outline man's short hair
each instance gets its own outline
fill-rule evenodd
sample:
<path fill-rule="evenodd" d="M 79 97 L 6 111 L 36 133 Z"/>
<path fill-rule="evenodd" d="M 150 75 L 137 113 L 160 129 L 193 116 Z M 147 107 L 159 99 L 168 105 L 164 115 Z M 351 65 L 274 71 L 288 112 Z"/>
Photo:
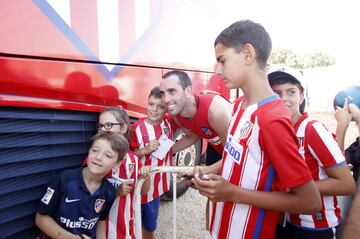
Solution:
<path fill-rule="evenodd" d="M 170 71 L 165 74 L 164 74 L 162 78 L 165 79 L 173 75 L 176 75 L 178 77 L 180 85 L 181 85 L 182 89 L 184 89 L 189 86 L 192 86 L 192 82 L 190 78 L 186 72 L 177 70 L 172 70 L 174 71 Z"/>
<path fill-rule="evenodd" d="M 234 23 L 220 33 L 214 42 L 214 46 L 220 43 L 226 47 L 230 48 L 234 48 L 236 52 L 240 52 L 245 44 L 251 44 L 254 48 L 256 53 L 256 57 L 257 63 L 260 68 L 265 69 L 267 64 L 267 61 L 270 55 L 272 46 L 271 38 L 263 26 L 250 20 L 242 20 Z"/>

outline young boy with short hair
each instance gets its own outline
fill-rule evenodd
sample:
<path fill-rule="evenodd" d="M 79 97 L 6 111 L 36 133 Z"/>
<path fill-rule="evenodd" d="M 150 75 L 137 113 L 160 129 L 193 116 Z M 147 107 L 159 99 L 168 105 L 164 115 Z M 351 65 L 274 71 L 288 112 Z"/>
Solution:
<path fill-rule="evenodd" d="M 268 82 L 266 64 L 271 51 L 271 40 L 267 32 L 261 25 L 248 20 L 243 20 L 233 24 L 223 31 L 215 41 L 215 53 L 217 61 L 216 72 L 222 76 L 227 87 L 231 89 L 241 88 L 245 95 L 235 101 L 222 160 L 210 166 L 196 167 L 193 182 L 201 193 L 216 202 L 212 214 L 210 229 L 212 238 L 230 239 L 245 238 L 274 238 L 280 212 L 286 212 L 317 213 L 321 208 L 320 195 L 305 163 L 298 152 L 298 145 L 287 110 L 281 99 L 272 91 Z"/>
<path fill-rule="evenodd" d="M 134 153 L 140 157 L 142 165 L 161 166 L 168 166 L 172 165 L 172 148 L 168 151 L 164 158 L 158 158 L 152 155 L 152 152 L 158 149 L 160 141 L 162 137 L 172 140 L 175 130 L 175 126 L 170 117 L 165 116 L 167 109 L 162 100 L 162 96 L 158 87 L 154 87 L 151 91 L 148 97 L 147 111 L 148 117 L 137 122 L 132 125 L 132 137 L 130 146 Z M 170 179 L 170 175 L 165 173 L 159 173 L 150 177 L 150 188 L 147 195 L 142 196 L 142 204 L 141 208 L 142 212 L 143 238 L 154 238 L 154 233 L 156 229 L 158 213 L 160 202 L 160 196 L 169 190 Z"/>
<path fill-rule="evenodd" d="M 41 200 L 39 207 L 36 214 L 36 224 L 43 232 L 43 238 L 60 238 L 64 239 L 81 238 L 106 238 L 106 229 L 105 220 L 116 195 L 115 189 L 106 178 L 109 171 L 123 160 L 124 156 L 128 149 L 129 144 L 126 138 L 122 135 L 106 131 L 101 131 L 92 138 L 93 142 L 88 154 L 87 163 L 83 168 L 67 170 L 57 175 L 49 182 L 46 193 Z"/>

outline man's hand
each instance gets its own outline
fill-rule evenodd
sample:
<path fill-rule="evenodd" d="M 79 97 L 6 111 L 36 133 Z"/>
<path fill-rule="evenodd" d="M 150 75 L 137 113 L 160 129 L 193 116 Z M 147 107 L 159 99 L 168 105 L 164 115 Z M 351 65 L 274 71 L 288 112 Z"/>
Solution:
<path fill-rule="evenodd" d="M 193 187 L 193 183 L 192 181 L 194 177 L 194 172 L 196 167 L 200 167 L 195 165 L 194 170 L 187 171 L 187 172 L 180 173 L 178 174 L 178 178 L 183 178 L 184 181 L 185 179 L 185 184 L 188 186 Z"/>

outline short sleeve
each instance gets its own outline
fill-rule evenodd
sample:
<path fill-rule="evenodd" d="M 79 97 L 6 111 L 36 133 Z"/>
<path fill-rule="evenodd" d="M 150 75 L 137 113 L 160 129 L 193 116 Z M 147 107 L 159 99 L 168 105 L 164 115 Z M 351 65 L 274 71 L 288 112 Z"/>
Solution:
<path fill-rule="evenodd" d="M 321 122 L 315 122 L 307 128 L 305 137 L 307 146 L 310 152 L 314 158 L 318 160 L 319 165 L 326 168 L 344 164 L 345 163 L 345 159 L 334 137 L 325 127 Z"/>
<path fill-rule="evenodd" d="M 107 203 L 105 208 L 101 213 L 99 217 L 99 220 L 103 221 L 104 219 L 105 221 L 109 213 L 116 196 L 116 192 L 115 188 L 111 187 L 110 188 L 109 190 L 111 190 L 111 195 L 108 200 L 108 203 Z"/>
<path fill-rule="evenodd" d="M 279 117 L 278 119 L 270 122 L 263 126 L 260 132 L 260 143 L 266 156 L 270 159 L 274 167 L 280 181 L 280 185 L 283 189 L 295 187 L 308 182 L 312 179 L 309 169 L 299 153 L 298 145 L 296 136 L 290 121 L 289 122 L 284 118 Z"/>
<path fill-rule="evenodd" d="M 61 177 L 59 175 L 55 175 L 51 180 L 47 186 L 46 191 L 40 202 L 37 212 L 38 212 L 43 215 L 53 215 L 56 210 L 57 209 L 60 202 L 61 194 L 61 185 L 62 185 L 61 181 Z"/>
<path fill-rule="evenodd" d="M 135 151 L 139 149 L 139 145 L 137 136 L 136 131 L 136 129 L 138 125 L 138 123 L 134 123 L 131 127 L 131 132 L 130 149 L 131 151 Z"/>

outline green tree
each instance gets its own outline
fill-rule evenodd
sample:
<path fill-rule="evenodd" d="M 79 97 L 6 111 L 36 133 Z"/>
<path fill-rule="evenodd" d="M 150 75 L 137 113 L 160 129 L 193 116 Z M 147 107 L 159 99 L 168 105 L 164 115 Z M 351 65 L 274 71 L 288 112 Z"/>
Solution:
<path fill-rule="evenodd" d="M 317 51 L 315 52 L 310 54 L 305 57 L 304 66 L 304 68 L 306 68 L 321 67 L 333 65 L 336 63 L 335 59 L 331 57 L 322 51 Z"/>
<path fill-rule="evenodd" d="M 271 54 L 270 57 L 269 62 L 272 64 L 285 64 L 288 58 L 291 58 L 294 54 L 291 50 L 287 49 L 274 49 Z"/>
<path fill-rule="evenodd" d="M 325 53 L 321 51 L 317 51 L 310 54 L 304 55 L 298 55 L 288 49 L 274 49 L 271 54 L 269 59 L 269 63 L 272 64 L 284 64 L 290 67 L 300 69 L 317 67 L 333 65 L 335 64 L 335 59 L 331 57 Z"/>

